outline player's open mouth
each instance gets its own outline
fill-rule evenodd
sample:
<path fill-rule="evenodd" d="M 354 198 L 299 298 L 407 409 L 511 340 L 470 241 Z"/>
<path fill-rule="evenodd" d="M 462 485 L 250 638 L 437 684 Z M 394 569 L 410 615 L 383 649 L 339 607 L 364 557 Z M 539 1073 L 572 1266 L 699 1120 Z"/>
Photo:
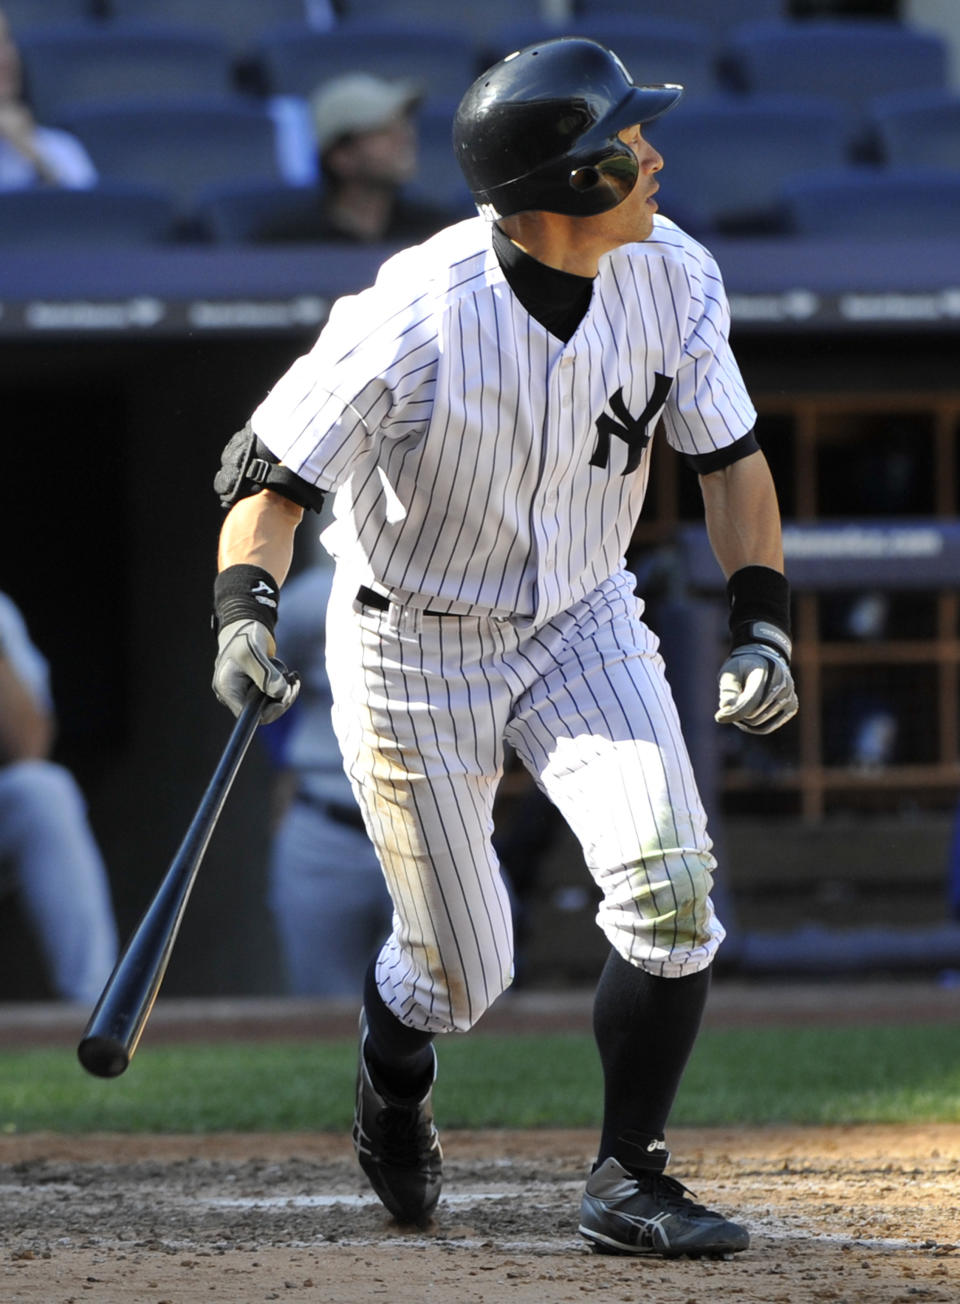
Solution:
<path fill-rule="evenodd" d="M 646 203 L 655 210 L 658 210 L 658 205 L 654 197 L 659 189 L 659 183 L 653 187 L 646 199 Z"/>

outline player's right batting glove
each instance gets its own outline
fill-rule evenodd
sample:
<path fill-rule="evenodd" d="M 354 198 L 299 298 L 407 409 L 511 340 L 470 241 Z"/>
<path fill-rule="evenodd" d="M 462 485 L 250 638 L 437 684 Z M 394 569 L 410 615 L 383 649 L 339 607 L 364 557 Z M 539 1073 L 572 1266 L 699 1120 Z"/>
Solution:
<path fill-rule="evenodd" d="M 791 651 L 788 581 L 778 571 L 762 566 L 748 566 L 736 571 L 728 581 L 727 592 L 730 605 L 731 651 L 719 674 L 719 708 L 714 717 L 718 723 L 731 723 L 747 733 L 764 734 L 774 732 L 797 713 L 798 703 L 790 667 Z"/>
<path fill-rule="evenodd" d="M 218 642 L 218 650 L 213 679 L 213 688 L 217 698 L 239 717 L 254 687 L 273 701 L 262 712 L 261 723 L 270 723 L 284 713 L 295 701 L 300 687 L 299 676 L 289 671 L 275 656 L 274 630 L 277 618 L 279 587 L 269 572 L 255 566 L 234 564 L 217 575 L 214 588 L 214 619 Z"/>

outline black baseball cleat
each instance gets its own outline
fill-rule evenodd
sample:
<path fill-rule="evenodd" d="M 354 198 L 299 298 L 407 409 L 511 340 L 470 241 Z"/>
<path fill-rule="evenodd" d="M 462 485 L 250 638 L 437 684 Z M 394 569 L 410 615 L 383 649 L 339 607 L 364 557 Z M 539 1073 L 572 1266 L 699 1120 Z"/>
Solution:
<path fill-rule="evenodd" d="M 365 1018 L 361 1017 L 360 1048 L 353 1139 L 359 1163 L 380 1200 L 399 1222 L 423 1225 L 428 1222 L 440 1196 L 442 1179 L 442 1152 L 432 1113 L 432 1080 L 420 1099 L 398 1099 L 374 1084 L 364 1053 L 367 1034 Z M 434 1078 L 436 1071 L 436 1056 L 434 1051 Z"/>
<path fill-rule="evenodd" d="M 725 1257 L 748 1248 L 750 1235 L 745 1228 L 694 1202 L 682 1183 L 660 1173 L 633 1174 L 612 1157 L 598 1167 L 588 1179 L 581 1207 L 580 1233 L 588 1239 L 596 1252 L 612 1254 L 654 1255 L 668 1258 L 689 1257 Z"/>

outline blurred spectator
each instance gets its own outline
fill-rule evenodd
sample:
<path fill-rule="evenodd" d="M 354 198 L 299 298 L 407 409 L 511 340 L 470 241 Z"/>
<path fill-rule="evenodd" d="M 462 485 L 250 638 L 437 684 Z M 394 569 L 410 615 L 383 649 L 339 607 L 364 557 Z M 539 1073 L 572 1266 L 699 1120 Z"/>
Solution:
<path fill-rule="evenodd" d="M 55 728 L 47 662 L 31 641 L 19 609 L 6 594 L 0 593 L 0 890 L 17 892 L 46 958 L 52 987 L 59 997 L 93 1006 L 117 959 L 117 937 L 106 871 L 86 814 L 85 801 L 71 773 L 49 759 Z"/>
<path fill-rule="evenodd" d="M 464 216 L 406 192 L 407 186 L 415 180 L 418 166 L 418 140 L 414 114 L 423 94 L 418 84 L 408 80 L 390 80 L 359 71 L 326 81 L 311 98 L 312 145 L 317 161 L 317 201 L 315 207 L 266 223 L 259 239 L 279 243 L 326 241 L 411 243 L 422 239 Z M 451 169 L 456 167 L 451 146 Z"/>
<path fill-rule="evenodd" d="M 390 930 L 391 906 L 377 858 L 364 830 L 362 818 L 345 773 L 331 718 L 332 695 L 326 678 L 324 624 L 332 573 L 331 566 L 317 563 L 284 585 L 279 621 L 285 656 L 302 672 L 302 688 L 295 707 L 276 724 L 266 727 L 264 738 L 284 772 L 280 783 L 282 812 L 272 843 L 269 867 L 269 895 L 292 995 L 359 998 L 369 958 Z"/>
<path fill-rule="evenodd" d="M 36 185 L 87 189 L 97 182 L 97 172 L 79 140 L 66 132 L 37 124 L 30 108 L 23 97 L 21 62 L 19 52 L 12 38 L 4 11 L 0 7 L 0 190 L 19 189 Z"/>

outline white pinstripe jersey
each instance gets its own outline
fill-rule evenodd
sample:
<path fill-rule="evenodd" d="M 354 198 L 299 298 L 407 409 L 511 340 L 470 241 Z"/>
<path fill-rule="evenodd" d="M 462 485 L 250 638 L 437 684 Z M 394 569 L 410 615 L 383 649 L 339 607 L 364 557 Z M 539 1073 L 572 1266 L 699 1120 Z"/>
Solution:
<path fill-rule="evenodd" d="M 667 441 L 684 455 L 703 455 L 725 448 L 751 431 L 756 416 L 728 343 L 729 313 L 719 272 L 708 251 L 660 215 L 650 239 L 615 250 L 601 260 L 589 310 L 566 345 L 532 318 L 509 287 L 492 248 L 490 226 L 481 218 L 469 219 L 386 261 L 371 289 L 337 300 L 314 348 L 295 362 L 253 414 L 252 427 L 275 456 L 308 481 L 338 493 L 329 545 L 336 556 L 350 560 L 360 579 L 416 607 L 511 617 L 538 624 L 577 601 L 621 566 L 642 506 L 649 472 L 650 436 L 661 413 Z"/>

